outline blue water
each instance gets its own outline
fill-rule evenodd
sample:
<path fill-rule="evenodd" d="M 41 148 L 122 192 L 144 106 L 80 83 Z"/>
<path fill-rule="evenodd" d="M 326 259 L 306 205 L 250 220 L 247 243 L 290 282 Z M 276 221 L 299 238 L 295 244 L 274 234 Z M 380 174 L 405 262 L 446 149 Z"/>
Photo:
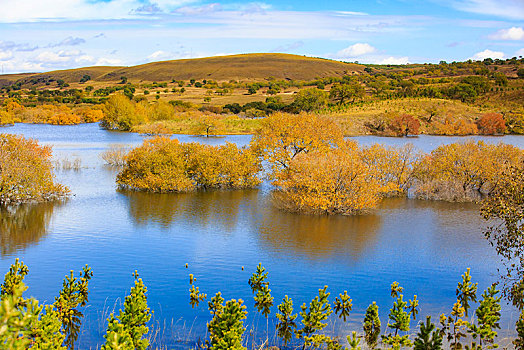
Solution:
<path fill-rule="evenodd" d="M 93 268 L 94 276 L 90 284 L 89 300 L 79 341 L 80 349 L 102 345 L 108 313 L 120 304 L 133 283 L 132 271 L 138 270 L 148 289 L 148 303 L 154 311 L 152 328 L 160 330 L 153 341 L 171 348 L 189 348 L 206 335 L 205 326 L 210 318 L 206 302 L 193 310 L 189 304 L 189 272 L 197 277 L 196 285 L 210 297 L 221 290 L 225 298 L 243 298 L 250 311 L 246 323 L 257 339 L 265 339 L 266 322 L 253 308 L 253 299 L 247 280 L 260 261 L 269 271 L 270 286 L 277 305 L 286 294 L 293 298 L 296 312 L 317 293 L 318 288 L 328 285 L 333 297 L 347 289 L 354 303 L 348 325 L 331 318 L 328 329 L 339 336 L 351 330 L 361 331 L 361 323 L 366 307 L 376 300 L 384 324 L 393 301 L 389 295 L 390 282 L 397 281 L 403 286 L 406 299 L 417 293 L 420 303 L 420 314 L 437 317 L 441 313 L 449 313 L 455 300 L 455 290 L 461 274 L 470 266 L 474 282 L 479 282 L 479 293 L 498 279 L 499 257 L 481 234 L 487 224 L 480 218 L 478 205 L 388 198 L 373 214 L 354 217 L 307 216 L 281 212 L 272 207 L 269 196 L 271 188 L 266 184 L 257 190 L 200 192 L 192 194 L 150 194 L 117 191 L 114 181 L 118 170 L 104 165 L 99 155 L 113 144 L 131 147 L 140 144 L 145 137 L 135 134 L 104 131 L 96 125 L 60 126 L 17 124 L 0 132 L 19 133 L 53 146 L 55 159 L 80 157 L 83 167 L 80 171 L 57 171 L 58 180 L 70 188 L 74 196 L 64 203 L 23 207 L 13 215 L 2 211 L 0 272 L 4 273 L 17 256 L 29 266 L 30 273 L 26 279 L 29 289 L 27 293 L 43 301 L 52 302 L 60 289 L 63 277 L 72 269 L 78 271 L 87 263 Z M 456 142 L 465 138 L 424 136 L 410 139 L 368 137 L 355 137 L 361 144 L 381 143 L 395 145 L 409 142 L 426 152 L 443 143 Z M 218 145 L 227 141 L 243 145 L 249 142 L 250 136 L 231 136 L 207 139 L 188 136 L 174 136 L 184 142 L 195 141 Z M 504 304 L 501 326 L 505 334 L 511 334 L 518 311 Z M 524 148 L 524 136 L 476 137 L 493 143 L 506 142 Z M 270 323 L 275 321 L 276 304 L 270 316 Z"/>

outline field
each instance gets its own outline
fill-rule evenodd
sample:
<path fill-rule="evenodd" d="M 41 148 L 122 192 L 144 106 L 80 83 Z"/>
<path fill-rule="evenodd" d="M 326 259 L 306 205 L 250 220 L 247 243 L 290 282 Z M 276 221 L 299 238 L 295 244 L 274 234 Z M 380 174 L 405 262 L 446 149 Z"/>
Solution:
<path fill-rule="evenodd" d="M 44 73 L 9 75 L 0 76 L 0 101 L 4 101 L 4 111 L 13 116 L 0 115 L 0 125 L 17 122 L 67 124 L 98 121 L 97 117 L 85 117 L 85 108 L 107 111 L 107 99 L 122 93 L 141 107 L 135 110 L 132 125 L 115 127 L 121 130 L 149 133 L 171 133 L 192 134 L 200 128 L 203 119 L 215 119 L 221 127 L 214 127 L 216 134 L 251 134 L 258 128 L 263 117 L 275 112 L 299 113 L 306 112 L 328 116 L 340 124 L 346 135 L 376 134 L 394 136 L 388 125 L 396 118 L 408 115 L 418 124 L 415 134 L 458 135 L 496 133 L 524 133 L 524 81 L 522 77 L 522 59 L 472 61 L 434 64 L 390 65 L 364 65 L 286 54 L 247 54 L 238 55 L 157 62 L 131 67 L 90 67 Z M 483 115 L 497 113 L 504 121 L 504 128 L 487 132 L 477 125 Z M 50 115 L 55 109 L 64 115 L 64 108 L 69 108 L 63 117 Z M 164 109 L 163 116 L 149 115 L 158 109 Z M 74 117 L 80 107 L 84 108 L 81 117 Z M 159 106 L 168 101 L 173 107 Z"/>

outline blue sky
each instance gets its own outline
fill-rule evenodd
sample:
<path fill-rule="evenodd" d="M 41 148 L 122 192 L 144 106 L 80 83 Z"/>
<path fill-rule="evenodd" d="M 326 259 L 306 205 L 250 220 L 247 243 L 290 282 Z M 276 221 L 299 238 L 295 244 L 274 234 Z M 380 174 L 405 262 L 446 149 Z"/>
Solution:
<path fill-rule="evenodd" d="M 0 65 L 3 73 L 34 72 L 97 65 L 133 65 L 162 60 L 257 52 L 281 52 L 367 63 L 417 63 L 491 58 L 507 58 L 524 55 L 524 0 L 356 0 L 314 1 L 309 0 L 245 2 L 231 0 L 215 1 L 185 0 L 0 0 Z"/>

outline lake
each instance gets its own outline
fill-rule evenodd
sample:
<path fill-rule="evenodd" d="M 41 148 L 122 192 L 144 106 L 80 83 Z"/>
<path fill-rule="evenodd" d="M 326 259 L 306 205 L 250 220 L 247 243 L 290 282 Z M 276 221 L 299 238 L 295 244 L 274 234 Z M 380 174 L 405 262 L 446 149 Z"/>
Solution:
<path fill-rule="evenodd" d="M 138 270 L 148 289 L 148 302 L 154 313 L 152 325 L 156 343 L 171 348 L 187 349 L 206 336 L 206 324 L 210 319 L 206 302 L 193 310 L 189 304 L 189 273 L 195 274 L 197 286 L 210 297 L 220 290 L 226 299 L 241 298 L 245 300 L 249 312 L 246 324 L 258 339 L 265 338 L 266 320 L 255 312 L 253 298 L 247 282 L 259 262 L 269 271 L 269 282 L 275 302 L 269 321 L 275 322 L 276 307 L 286 294 L 293 298 L 296 313 L 302 303 L 310 301 L 324 285 L 328 285 L 332 300 L 346 289 L 354 304 L 348 325 L 331 318 L 328 328 L 341 336 L 353 329 L 360 332 L 364 311 L 371 302 L 377 301 L 384 328 L 393 300 L 389 295 L 391 282 L 398 281 L 404 288 L 405 299 L 418 295 L 421 316 L 449 313 L 455 301 L 455 290 L 461 275 L 469 266 L 474 282 L 479 282 L 479 294 L 498 278 L 499 258 L 482 234 L 486 224 L 479 215 L 478 205 L 403 199 L 386 199 L 373 214 L 353 217 L 300 215 L 282 212 L 272 207 L 270 200 L 271 185 L 263 184 L 258 190 L 212 191 L 189 194 L 153 194 L 118 191 L 115 185 L 116 169 L 104 165 L 99 155 L 113 144 L 132 146 L 140 144 L 145 137 L 136 134 L 104 131 L 95 124 L 64 126 L 18 124 L 13 127 L 0 128 L 0 133 L 22 134 L 52 146 L 55 159 L 82 159 L 82 170 L 57 170 L 58 180 L 70 188 L 74 196 L 65 202 L 23 206 L 12 212 L 0 211 L 1 247 L 0 271 L 3 275 L 17 256 L 29 266 L 27 295 L 52 304 L 61 287 L 63 278 L 72 269 L 78 272 L 86 263 L 93 268 L 94 276 L 90 283 L 89 305 L 84 310 L 85 318 L 78 344 L 82 349 L 102 345 L 109 311 L 118 309 L 133 283 L 133 271 Z M 442 144 L 460 141 L 467 138 L 422 136 L 408 139 L 363 136 L 354 138 L 362 144 L 378 143 L 399 145 L 410 142 L 423 151 L 429 151 Z M 249 142 L 251 136 L 231 136 L 210 139 L 176 135 L 183 142 L 194 141 L 211 144 L 221 144 L 228 141 L 243 145 Z M 513 307 L 503 304 L 502 334 L 512 335 L 518 312 Z M 494 143 L 505 142 L 524 148 L 524 136 L 472 137 Z"/>

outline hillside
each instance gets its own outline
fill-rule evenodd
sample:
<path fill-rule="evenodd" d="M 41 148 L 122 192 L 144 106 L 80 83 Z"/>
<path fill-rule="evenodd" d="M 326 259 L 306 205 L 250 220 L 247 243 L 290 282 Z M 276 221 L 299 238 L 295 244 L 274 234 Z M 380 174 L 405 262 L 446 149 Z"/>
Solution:
<path fill-rule="evenodd" d="M 89 75 L 93 82 L 119 82 L 121 77 L 125 77 L 130 81 L 164 81 L 198 79 L 208 79 L 220 81 L 237 80 L 261 80 L 273 77 L 277 79 L 310 80 L 317 78 L 336 77 L 363 71 L 364 67 L 359 65 L 324 59 L 285 54 L 263 53 L 259 54 L 248 54 L 192 59 L 187 59 L 156 62 L 130 67 L 90 67 L 22 75 L 19 81 L 23 84 L 32 83 L 36 85 L 50 81 L 63 80 L 67 83 L 76 83 L 85 75 Z M 14 74 L 9 77 L 0 75 L 0 83 L 13 82 Z"/>

